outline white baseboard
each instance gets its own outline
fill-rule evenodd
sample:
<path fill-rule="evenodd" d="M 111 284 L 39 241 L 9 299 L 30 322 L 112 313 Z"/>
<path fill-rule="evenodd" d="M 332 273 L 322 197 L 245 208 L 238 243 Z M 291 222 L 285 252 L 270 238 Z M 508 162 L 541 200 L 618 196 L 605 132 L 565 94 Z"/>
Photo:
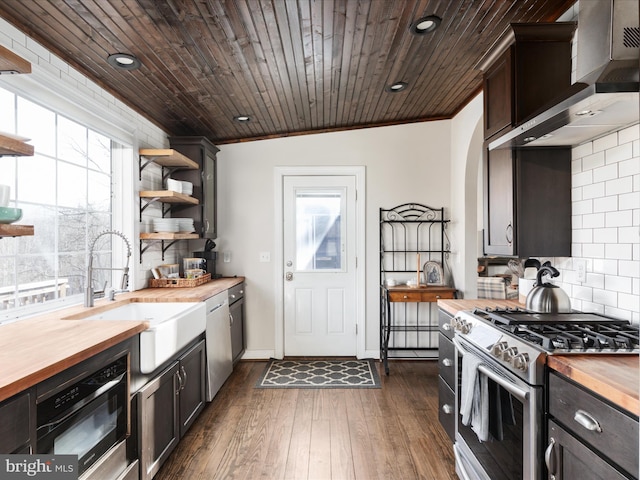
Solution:
<path fill-rule="evenodd" d="M 242 357 L 243 360 L 268 360 L 275 357 L 275 350 L 245 350 L 245 351 Z"/>

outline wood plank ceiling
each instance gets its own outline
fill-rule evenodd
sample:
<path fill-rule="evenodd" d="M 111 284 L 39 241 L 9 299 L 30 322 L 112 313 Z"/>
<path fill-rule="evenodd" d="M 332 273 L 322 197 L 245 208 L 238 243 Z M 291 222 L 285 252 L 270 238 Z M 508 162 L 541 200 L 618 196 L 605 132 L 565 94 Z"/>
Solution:
<path fill-rule="evenodd" d="M 481 88 L 481 73 L 474 67 L 511 22 L 533 22 L 554 21 L 576 0 L 165 0 L 1 0 L 0 15 L 173 136 L 202 135 L 219 144 L 261 138 L 449 118 L 456 114 Z M 107 63 L 107 55 L 119 52 L 131 53 L 142 61 L 141 69 L 129 71 L 116 70 Z M 424 15 L 436 15 L 443 19 L 438 30 L 422 36 L 410 34 L 409 25 Z M 408 87 L 402 92 L 388 93 L 384 88 L 396 81 L 407 81 Z M 232 120 L 237 115 L 249 115 L 252 119 L 245 124 Z"/>

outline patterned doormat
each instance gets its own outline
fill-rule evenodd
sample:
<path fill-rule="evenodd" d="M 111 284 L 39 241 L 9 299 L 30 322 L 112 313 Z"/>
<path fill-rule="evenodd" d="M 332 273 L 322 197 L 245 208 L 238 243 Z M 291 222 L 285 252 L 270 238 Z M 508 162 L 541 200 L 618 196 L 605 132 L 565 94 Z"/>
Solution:
<path fill-rule="evenodd" d="M 271 359 L 256 385 L 256 388 L 381 388 L 380 380 L 374 360 L 281 360 Z"/>

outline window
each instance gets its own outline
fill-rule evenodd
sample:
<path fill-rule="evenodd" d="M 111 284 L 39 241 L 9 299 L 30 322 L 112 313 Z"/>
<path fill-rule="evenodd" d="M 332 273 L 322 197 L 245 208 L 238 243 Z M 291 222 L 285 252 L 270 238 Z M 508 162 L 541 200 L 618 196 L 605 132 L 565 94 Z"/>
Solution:
<path fill-rule="evenodd" d="M 0 130 L 29 138 L 36 149 L 34 157 L 0 157 L 0 183 L 11 186 L 10 205 L 23 209 L 23 216 L 19 223 L 35 225 L 35 236 L 0 239 L 0 321 L 29 313 L 39 304 L 69 300 L 84 292 L 89 243 L 101 232 L 112 228 L 112 163 L 123 147 L 112 139 L 82 124 L 6 90 L 0 88 Z M 103 236 L 97 244 L 94 266 L 111 267 L 112 236 Z M 111 283 L 111 271 L 99 270 L 94 273 L 94 288 L 101 290 L 107 280 Z"/>

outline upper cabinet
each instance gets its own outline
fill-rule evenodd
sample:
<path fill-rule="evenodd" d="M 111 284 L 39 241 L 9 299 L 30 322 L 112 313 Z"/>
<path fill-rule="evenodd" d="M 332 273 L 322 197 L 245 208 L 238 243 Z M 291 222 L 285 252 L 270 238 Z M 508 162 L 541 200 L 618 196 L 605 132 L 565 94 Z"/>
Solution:
<path fill-rule="evenodd" d="M 183 217 L 194 218 L 195 228 L 201 239 L 217 239 L 217 186 L 216 182 L 217 172 L 217 162 L 216 155 L 219 149 L 204 137 L 193 136 L 173 137 L 169 138 L 171 147 L 194 161 L 198 164 L 198 170 L 181 170 L 173 172 L 171 177 L 178 180 L 187 181 L 193 184 L 193 196 L 199 200 L 199 205 L 179 204 L 172 204 L 171 209 L 171 216 L 176 217 Z"/>
<path fill-rule="evenodd" d="M 485 57 L 479 67 L 483 72 L 484 100 L 484 139 L 488 139 L 499 133 L 504 133 L 531 117 L 571 85 L 571 41 L 576 24 L 567 22 L 555 22 L 540 24 L 512 24 L 508 32 Z"/>

